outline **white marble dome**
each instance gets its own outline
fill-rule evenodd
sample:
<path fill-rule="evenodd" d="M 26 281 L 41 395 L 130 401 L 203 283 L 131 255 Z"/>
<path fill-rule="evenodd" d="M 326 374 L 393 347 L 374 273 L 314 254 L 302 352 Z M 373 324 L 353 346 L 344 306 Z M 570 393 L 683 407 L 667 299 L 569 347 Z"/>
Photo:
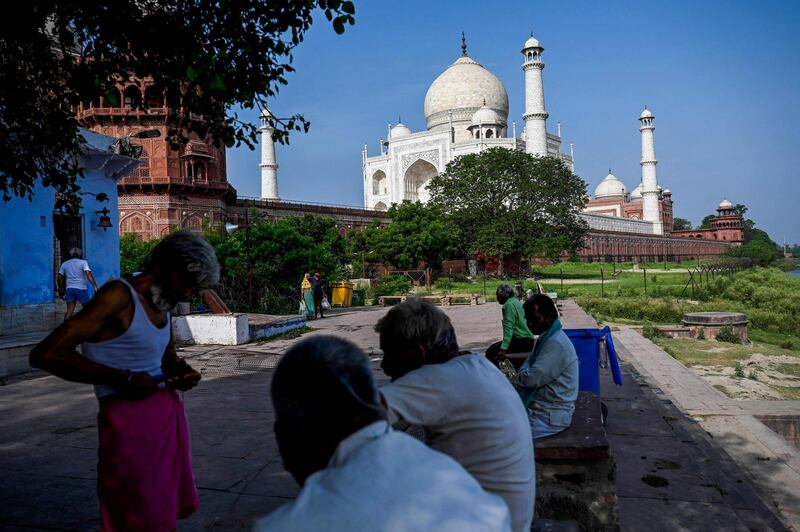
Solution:
<path fill-rule="evenodd" d="M 631 193 L 631 199 L 641 199 L 642 197 L 642 186 L 640 182 L 634 189 Z"/>
<path fill-rule="evenodd" d="M 640 116 L 640 118 L 652 118 L 653 116 L 652 112 L 649 109 L 645 108 L 642 112 Z"/>
<path fill-rule="evenodd" d="M 530 48 L 541 48 L 541 45 L 539 41 L 532 34 L 526 41 L 523 47 L 523 50 Z"/>
<path fill-rule="evenodd" d="M 453 121 L 465 121 L 470 119 L 477 109 L 485 106 L 497 112 L 503 123 L 507 122 L 508 112 L 508 96 L 505 88 L 498 78 L 485 68 L 468 56 L 462 55 L 433 81 L 426 94 L 424 102 L 424 113 L 429 129 L 448 122 L 448 111 L 453 112 Z"/>
<path fill-rule="evenodd" d="M 731 209 L 733 208 L 733 204 L 728 200 L 727 199 L 723 199 L 723 200 L 719 205 L 718 209 Z"/>
<path fill-rule="evenodd" d="M 626 195 L 628 191 L 624 183 L 611 173 L 608 174 L 595 189 L 595 199 L 610 197 L 620 197 Z"/>
<path fill-rule="evenodd" d="M 399 123 L 390 130 L 391 134 L 391 140 L 393 140 L 413 134 L 412 132 L 408 127 L 401 123 Z"/>
<path fill-rule="evenodd" d="M 482 125 L 493 125 L 500 124 L 505 125 L 505 121 L 503 117 L 501 117 L 497 111 L 486 106 L 483 106 L 473 114 L 471 124 L 475 126 Z"/>

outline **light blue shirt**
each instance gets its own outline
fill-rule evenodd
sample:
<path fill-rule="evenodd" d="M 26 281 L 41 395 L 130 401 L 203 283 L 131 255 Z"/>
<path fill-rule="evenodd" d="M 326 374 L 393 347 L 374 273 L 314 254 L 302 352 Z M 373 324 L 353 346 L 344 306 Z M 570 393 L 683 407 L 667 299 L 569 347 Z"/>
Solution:
<path fill-rule="evenodd" d="M 519 370 L 518 381 L 524 387 L 534 389 L 534 395 L 528 406 L 537 417 L 549 416 L 550 425 L 569 427 L 579 391 L 579 367 L 576 351 L 568 336 L 562 330 L 558 330 L 553 336 L 547 339 L 533 361 L 527 360 Z"/>
<path fill-rule="evenodd" d="M 484 491 L 475 479 L 450 457 L 431 449 L 409 435 L 392 430 L 384 420 L 366 426 L 340 442 L 326 469 L 317 472 L 309 477 L 297 499 L 279 508 L 256 523 L 253 530 L 257 532 L 280 531 L 412 532 L 429 530 L 478 532 L 511 531 L 509 510 L 501 498 Z"/>

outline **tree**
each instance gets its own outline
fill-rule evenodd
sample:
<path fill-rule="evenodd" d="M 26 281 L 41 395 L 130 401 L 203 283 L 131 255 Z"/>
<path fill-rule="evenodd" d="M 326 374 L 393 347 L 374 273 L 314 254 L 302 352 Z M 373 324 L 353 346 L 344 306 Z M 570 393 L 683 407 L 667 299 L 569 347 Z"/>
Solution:
<path fill-rule="evenodd" d="M 444 172 L 430 181 L 431 203 L 445 212 L 456 247 L 466 259 L 480 252 L 487 256 L 506 256 L 512 254 L 558 257 L 564 251 L 574 252 L 581 248 L 588 227 L 578 214 L 584 205 L 586 194 L 586 183 L 557 158 L 532 156 L 520 150 L 511 150 L 497 147 L 475 154 L 464 155 L 449 163 Z"/>
<path fill-rule="evenodd" d="M 353 270 L 363 278 L 372 278 L 376 267 L 381 262 L 376 253 L 374 244 L 376 241 L 377 235 L 381 228 L 377 221 L 361 230 L 353 230 L 348 232 L 345 243 L 346 253 L 350 259 Z"/>
<path fill-rule="evenodd" d="M 438 268 L 442 260 L 447 257 L 450 246 L 450 236 L 441 211 L 438 207 L 423 205 L 419 202 L 411 202 L 406 200 L 399 204 L 393 204 L 386 214 L 391 220 L 389 224 L 376 230 L 372 239 L 372 246 L 377 257 L 383 262 L 401 269 L 414 269 L 424 262 L 427 267 Z"/>
<path fill-rule="evenodd" d="M 36 178 L 57 190 L 57 207 L 80 205 L 77 180 L 82 171 L 76 160 L 85 141 L 80 135 L 73 111 L 81 103 L 97 102 L 101 97 L 114 106 L 119 103 L 119 88 L 133 77 L 150 77 L 174 114 L 169 118 L 172 126 L 168 140 L 175 146 L 186 142 L 191 132 L 202 138 L 210 135 L 216 144 L 255 146 L 258 126 L 241 121 L 233 108 L 262 108 L 287 80 L 294 48 L 300 44 L 313 21 L 312 12 L 319 7 L 338 33 L 344 32 L 345 24 L 354 24 L 354 3 L 346 0 L 240 0 L 213 5 L 201 0 L 99 0 L 94 2 L 33 0 L 16 6 L 13 19 L 6 19 L 0 41 L 0 188 L 6 201 L 14 195 L 30 197 Z M 309 124 L 301 115 L 276 123 L 275 139 L 285 143 L 291 130 L 308 130 Z M 131 102 L 135 108 L 143 102 Z"/>
<path fill-rule="evenodd" d="M 682 218 L 674 218 L 673 223 L 673 230 L 689 230 L 693 228 L 690 220 Z"/>
<path fill-rule="evenodd" d="M 120 237 L 120 273 L 132 273 L 142 271 L 144 267 L 144 260 L 150 252 L 161 239 L 152 239 L 144 241 L 140 240 L 134 233 L 125 234 Z"/>
<path fill-rule="evenodd" d="M 711 228 L 711 223 L 716 217 L 717 216 L 713 214 L 709 214 L 711 215 L 708 215 L 703 218 L 699 227 L 701 229 L 706 229 Z"/>
<path fill-rule="evenodd" d="M 773 242 L 768 239 L 759 238 L 735 247 L 731 249 L 730 256 L 750 258 L 754 264 L 763 266 L 771 264 L 777 258 L 778 252 Z"/>
<path fill-rule="evenodd" d="M 289 217 L 285 218 L 286 222 L 293 226 L 300 234 L 309 237 L 317 244 L 322 245 L 326 248 L 337 263 L 341 266 L 348 262 L 345 240 L 339 233 L 334 219 L 320 216 L 306 214 L 300 217 Z"/>
<path fill-rule="evenodd" d="M 252 283 L 257 310 L 278 314 L 293 313 L 297 311 L 300 295 L 300 284 L 304 273 L 320 272 L 324 279 L 333 280 L 338 276 L 340 264 L 327 245 L 299 232 L 295 221 L 283 219 L 275 222 L 258 220 L 249 227 L 238 230 L 229 235 L 223 231 L 206 234 L 213 245 L 222 268 L 222 273 L 218 291 L 223 300 L 234 310 L 246 309 L 249 305 L 248 284 L 248 267 L 252 272 Z"/>

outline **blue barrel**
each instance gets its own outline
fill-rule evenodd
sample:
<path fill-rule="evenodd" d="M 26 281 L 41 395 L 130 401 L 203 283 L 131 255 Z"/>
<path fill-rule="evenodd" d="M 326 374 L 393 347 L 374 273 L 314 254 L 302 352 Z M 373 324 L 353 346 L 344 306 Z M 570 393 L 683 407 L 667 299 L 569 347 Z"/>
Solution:
<path fill-rule="evenodd" d="M 620 386 L 622 382 L 621 373 L 611 334 L 610 328 L 607 326 L 601 329 L 564 329 L 565 334 L 569 337 L 576 350 L 579 362 L 579 390 L 600 394 L 599 374 L 600 364 L 600 347 L 601 341 L 605 340 L 614 382 Z"/>

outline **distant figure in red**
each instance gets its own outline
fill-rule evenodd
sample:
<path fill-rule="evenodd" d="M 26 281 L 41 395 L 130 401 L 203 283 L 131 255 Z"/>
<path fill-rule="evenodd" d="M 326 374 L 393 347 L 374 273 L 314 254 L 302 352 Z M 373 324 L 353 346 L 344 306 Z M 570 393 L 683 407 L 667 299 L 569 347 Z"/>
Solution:
<path fill-rule="evenodd" d="M 201 237 L 188 232 L 178 232 L 167 237 L 151 251 L 142 275 L 106 282 L 80 313 L 66 321 L 33 349 L 30 355 L 31 365 L 70 381 L 94 384 L 99 404 L 98 422 L 99 438 L 98 485 L 102 530 L 149 531 L 176 530 L 178 520 L 191 514 L 197 509 L 198 499 L 191 463 L 188 429 L 182 403 L 175 390 L 188 391 L 200 381 L 201 375 L 177 355 L 172 341 L 169 311 L 180 301 L 188 300 L 194 291 L 214 285 L 219 281 L 219 266 L 212 247 Z"/>

